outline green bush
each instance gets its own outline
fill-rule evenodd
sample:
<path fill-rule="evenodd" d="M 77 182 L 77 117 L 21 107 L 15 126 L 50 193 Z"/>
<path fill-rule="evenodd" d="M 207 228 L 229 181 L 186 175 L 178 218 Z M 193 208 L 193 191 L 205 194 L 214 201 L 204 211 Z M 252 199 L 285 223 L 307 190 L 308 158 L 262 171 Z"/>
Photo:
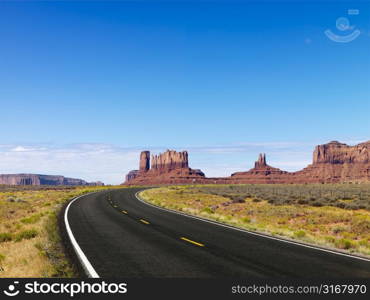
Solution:
<path fill-rule="evenodd" d="M 302 238 L 305 237 L 306 233 L 304 230 L 301 230 L 294 232 L 294 237 L 298 238 Z"/>
<path fill-rule="evenodd" d="M 336 240 L 335 245 L 337 248 L 344 249 L 349 249 L 354 247 L 354 246 L 353 242 L 347 239 L 338 239 L 340 240 Z"/>
<path fill-rule="evenodd" d="M 202 209 L 202 212 L 209 213 L 209 214 L 213 214 L 214 212 L 210 207 L 206 207 Z"/>
<path fill-rule="evenodd" d="M 0 233 L 0 242 L 4 242 L 11 241 L 13 238 L 11 234 L 9 233 Z"/>
<path fill-rule="evenodd" d="M 251 221 L 252 220 L 248 217 L 243 217 L 242 220 L 244 223 L 250 223 Z"/>
<path fill-rule="evenodd" d="M 18 242 L 24 239 L 30 239 L 35 238 L 38 234 L 38 232 L 34 229 L 29 229 L 31 230 L 26 230 L 19 233 L 15 235 L 15 241 Z"/>
<path fill-rule="evenodd" d="M 39 221 L 42 216 L 42 214 L 37 214 L 33 215 L 29 217 L 24 218 L 20 220 L 23 224 L 33 224 Z"/>

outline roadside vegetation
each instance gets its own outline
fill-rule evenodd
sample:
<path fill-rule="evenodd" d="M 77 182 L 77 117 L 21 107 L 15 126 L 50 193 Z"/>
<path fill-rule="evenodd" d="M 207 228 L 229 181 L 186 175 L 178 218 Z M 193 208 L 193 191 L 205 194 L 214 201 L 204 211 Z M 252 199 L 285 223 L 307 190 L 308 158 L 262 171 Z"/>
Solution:
<path fill-rule="evenodd" d="M 254 231 L 335 249 L 365 256 L 370 256 L 370 185 L 341 184 L 335 185 L 319 185 L 311 184 L 309 185 L 207 185 L 175 186 L 163 187 L 144 191 L 139 194 L 143 199 L 156 205 L 173 209 Z"/>
<path fill-rule="evenodd" d="M 73 187 L 19 186 L 0 186 L 0 277 L 71 277 L 76 276 L 76 271 L 70 263 L 65 255 L 59 232 L 57 221 L 57 215 L 63 205 L 72 198 L 90 192 L 109 188 L 113 187 Z"/>

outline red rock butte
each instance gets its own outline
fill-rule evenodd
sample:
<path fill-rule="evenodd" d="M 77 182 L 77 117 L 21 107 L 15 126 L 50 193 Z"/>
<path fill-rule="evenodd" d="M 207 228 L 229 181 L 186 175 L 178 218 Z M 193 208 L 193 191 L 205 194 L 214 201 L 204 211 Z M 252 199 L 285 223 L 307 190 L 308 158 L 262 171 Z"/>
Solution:
<path fill-rule="evenodd" d="M 325 144 L 316 146 L 313 155 L 313 162 L 302 170 L 295 172 L 287 172 L 271 166 L 266 163 L 266 154 L 260 154 L 253 168 L 248 171 L 235 173 L 228 177 L 207 178 L 200 169 L 193 169 L 189 167 L 187 151 L 177 152 L 173 150 L 168 150 L 162 154 L 150 156 L 150 151 L 142 151 L 140 157 L 139 170 L 134 170 L 127 173 L 125 184 L 132 185 L 175 184 L 187 184 L 191 183 L 210 184 L 242 184 L 279 183 L 283 184 L 300 183 L 345 183 L 347 182 L 358 183 L 370 182 L 370 141 L 351 146 L 335 141 Z"/>

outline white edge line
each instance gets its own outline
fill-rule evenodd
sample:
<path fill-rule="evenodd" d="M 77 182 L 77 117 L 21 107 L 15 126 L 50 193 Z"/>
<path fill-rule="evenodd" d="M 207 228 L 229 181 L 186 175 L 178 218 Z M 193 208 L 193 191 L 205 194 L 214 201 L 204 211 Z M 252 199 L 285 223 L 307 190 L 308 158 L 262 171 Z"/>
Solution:
<path fill-rule="evenodd" d="M 331 250 L 305 244 L 271 236 L 239 228 L 229 225 L 223 224 L 219 222 L 195 216 L 177 211 L 165 208 L 149 203 L 145 201 L 138 195 L 141 191 L 135 192 L 135 197 L 140 201 L 145 204 L 156 208 L 162 210 L 176 214 L 195 219 L 205 222 L 224 227 L 231 229 L 249 234 L 258 236 L 283 242 L 300 246 L 312 249 L 330 253 L 343 256 L 365 261 L 370 262 L 370 259 L 365 258 Z"/>
<path fill-rule="evenodd" d="M 100 277 L 91 264 L 84 253 L 81 248 L 78 244 L 73 234 L 68 221 L 68 212 L 71 205 L 73 203 L 80 198 L 88 195 L 93 193 L 89 193 L 89 194 L 82 195 L 75 198 L 71 201 L 70 201 L 65 210 L 64 216 L 64 220 L 68 236 L 76 254 L 82 266 L 88 277 L 93 278 L 100 278 Z M 95 193 L 97 192 L 92 192 Z"/>

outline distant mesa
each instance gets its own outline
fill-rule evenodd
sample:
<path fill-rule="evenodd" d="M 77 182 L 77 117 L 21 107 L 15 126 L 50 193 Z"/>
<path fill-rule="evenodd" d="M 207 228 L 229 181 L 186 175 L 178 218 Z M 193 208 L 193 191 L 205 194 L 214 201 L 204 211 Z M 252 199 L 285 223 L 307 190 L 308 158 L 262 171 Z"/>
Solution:
<path fill-rule="evenodd" d="M 313 163 L 300 171 L 296 172 L 297 176 L 301 178 L 309 177 L 312 181 L 325 182 L 370 182 L 370 141 L 358 144 L 354 146 L 350 146 L 346 144 L 334 141 L 323 145 L 316 146 L 313 155 Z"/>
<path fill-rule="evenodd" d="M 333 141 L 326 144 L 316 146 L 313 155 L 313 163 L 302 170 L 295 172 L 287 172 L 271 166 L 267 164 L 266 153 L 261 153 L 253 168 L 247 171 L 241 172 L 237 172 L 228 177 L 208 178 L 200 169 L 191 169 L 189 166 L 187 151 L 177 152 L 173 150 L 168 150 L 162 154 L 150 156 L 150 151 L 143 151 L 140 156 L 139 170 L 130 171 L 126 177 L 125 184 L 129 185 L 138 184 L 144 185 L 159 184 L 187 184 L 191 183 L 210 184 L 229 184 L 248 183 L 252 184 L 265 183 L 338 183 L 351 182 L 355 183 L 366 182 L 370 182 L 370 141 L 351 146 L 337 141 Z"/>
<path fill-rule="evenodd" d="M 245 172 L 238 172 L 232 174 L 230 180 L 234 180 L 245 183 L 276 183 L 285 175 L 289 173 L 273 167 L 267 164 L 266 159 L 266 153 L 261 153 L 258 158 L 258 159 L 255 163 L 255 167 Z"/>
<path fill-rule="evenodd" d="M 313 157 L 313 164 L 329 163 L 334 164 L 343 164 L 347 163 L 352 164 L 358 164 L 369 163 L 369 157 L 370 141 L 353 146 L 349 146 L 345 144 L 334 141 L 327 144 L 316 146 Z"/>
<path fill-rule="evenodd" d="M 204 173 L 198 169 L 190 169 L 188 162 L 188 155 L 187 151 L 178 152 L 173 150 L 167 150 L 166 152 L 156 155 L 150 155 L 150 151 L 143 151 L 140 155 L 139 170 L 131 170 L 126 176 L 126 183 L 133 185 L 134 184 L 171 183 L 175 184 L 176 183 L 180 184 L 184 182 L 197 182 L 199 179 L 204 178 Z"/>
<path fill-rule="evenodd" d="M 99 181 L 95 182 L 87 182 L 81 179 L 70 178 L 62 176 L 56 175 L 50 175 L 28 174 L 0 174 L 0 185 L 41 185 L 64 186 L 101 186 L 105 184 Z"/>
<path fill-rule="evenodd" d="M 164 173 L 169 172 L 176 169 L 189 169 L 188 164 L 188 155 L 187 151 L 179 152 L 177 152 L 173 150 L 168 150 L 162 154 L 156 155 L 152 155 L 151 158 L 151 170 L 156 171 L 160 173 Z"/>

